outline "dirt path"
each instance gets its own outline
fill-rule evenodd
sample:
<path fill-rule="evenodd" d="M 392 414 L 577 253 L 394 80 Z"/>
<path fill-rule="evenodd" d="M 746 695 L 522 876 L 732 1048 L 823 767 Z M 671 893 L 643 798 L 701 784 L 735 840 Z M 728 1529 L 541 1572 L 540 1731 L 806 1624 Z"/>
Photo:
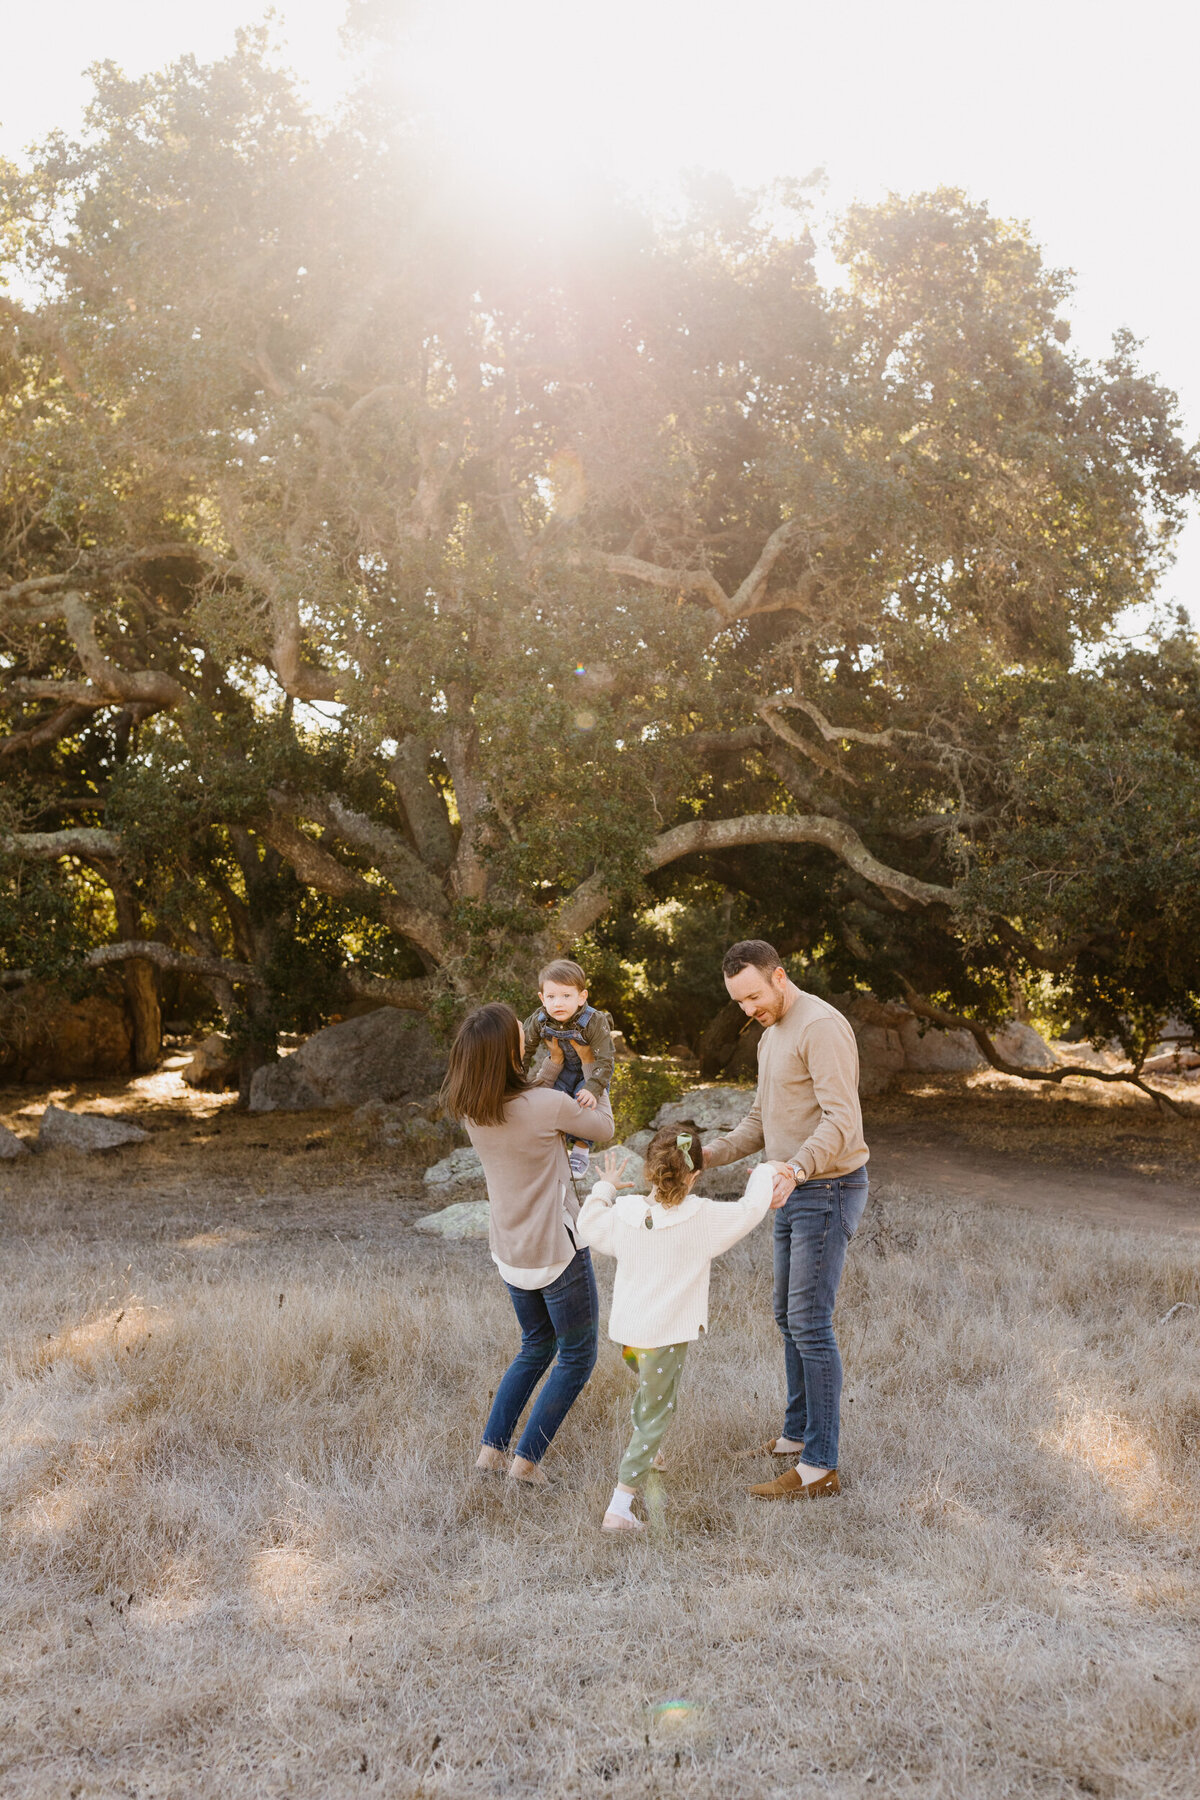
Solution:
<path fill-rule="evenodd" d="M 880 1186 L 911 1194 L 1022 1208 L 1060 1218 L 1079 1218 L 1123 1228 L 1180 1231 L 1200 1235 L 1200 1176 L 1194 1183 L 1157 1179 L 1120 1166 L 1092 1167 L 1053 1166 L 955 1141 L 953 1133 L 932 1134 L 918 1125 L 878 1125 L 870 1132 L 872 1180 Z"/>

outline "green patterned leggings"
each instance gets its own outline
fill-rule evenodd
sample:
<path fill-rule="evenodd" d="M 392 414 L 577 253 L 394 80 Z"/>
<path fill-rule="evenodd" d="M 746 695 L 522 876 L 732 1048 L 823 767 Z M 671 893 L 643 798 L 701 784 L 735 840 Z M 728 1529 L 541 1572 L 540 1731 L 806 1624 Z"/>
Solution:
<path fill-rule="evenodd" d="M 632 1402 L 633 1434 L 618 1471 L 618 1480 L 627 1487 L 639 1486 L 651 1466 L 662 1439 L 675 1414 L 676 1395 L 688 1346 L 685 1342 L 681 1344 L 652 1349 L 624 1348 L 622 1357 L 638 1376 L 639 1384 Z"/>

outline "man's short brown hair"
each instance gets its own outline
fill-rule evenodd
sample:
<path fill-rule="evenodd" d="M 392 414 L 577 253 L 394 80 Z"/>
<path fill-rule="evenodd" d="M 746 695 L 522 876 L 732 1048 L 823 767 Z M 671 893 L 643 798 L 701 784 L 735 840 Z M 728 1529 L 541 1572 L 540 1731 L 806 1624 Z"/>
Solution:
<path fill-rule="evenodd" d="M 777 968 L 782 967 L 782 960 L 773 946 L 764 940 L 745 940 L 735 944 L 728 949 L 723 959 L 722 970 L 723 975 L 727 980 L 741 972 L 752 965 L 768 976 Z"/>
<path fill-rule="evenodd" d="M 576 988 L 582 992 L 587 991 L 587 979 L 580 965 L 570 959 L 556 959 L 544 966 L 539 973 L 538 984 L 539 993 L 543 990 L 548 980 Z"/>

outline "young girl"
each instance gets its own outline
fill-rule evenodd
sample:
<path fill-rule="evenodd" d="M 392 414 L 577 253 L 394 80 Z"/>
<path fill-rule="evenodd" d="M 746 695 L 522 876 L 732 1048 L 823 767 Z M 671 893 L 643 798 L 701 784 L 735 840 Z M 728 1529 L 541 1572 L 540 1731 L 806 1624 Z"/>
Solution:
<path fill-rule="evenodd" d="M 640 1382 L 632 1404 L 633 1434 L 619 1469 L 619 1478 L 601 1525 L 606 1532 L 645 1530 L 632 1508 L 633 1499 L 652 1464 L 672 1417 L 688 1343 L 707 1330 L 710 1262 L 754 1228 L 770 1209 L 776 1165 L 763 1163 L 753 1170 L 744 1196 L 735 1203 L 718 1203 L 690 1192 L 703 1167 L 699 1127 L 690 1121 L 660 1129 L 647 1150 L 644 1166 L 652 1187 L 650 1196 L 619 1195 L 611 1179 L 598 1180 L 578 1216 L 577 1241 L 617 1260 L 609 1333 Z M 611 1174 L 615 1162 L 609 1157 L 602 1166 Z"/>

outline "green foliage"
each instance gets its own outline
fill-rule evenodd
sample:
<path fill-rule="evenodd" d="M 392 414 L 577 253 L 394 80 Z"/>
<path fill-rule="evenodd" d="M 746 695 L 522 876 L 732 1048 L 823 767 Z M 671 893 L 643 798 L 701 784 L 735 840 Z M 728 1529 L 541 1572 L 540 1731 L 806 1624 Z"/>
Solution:
<path fill-rule="evenodd" d="M 1146 1054 L 1168 1013 L 1178 1012 L 1200 1032 L 1200 645 L 1179 634 L 1154 653 L 1139 651 L 1105 658 L 1098 668 L 1019 687 L 1014 697 L 1016 747 L 1008 768 L 1012 795 L 1000 829 L 973 855 L 963 884 L 965 897 L 977 922 L 1001 913 L 1014 920 L 1051 960 L 1057 975 L 1058 1005 L 1068 1004 L 1096 1042 L 1118 1037 L 1132 1057 Z"/>
<path fill-rule="evenodd" d="M 1142 1041 L 1164 1008 L 1192 1008 L 1194 740 L 1186 647 L 1120 665 L 1104 661 L 1114 621 L 1151 594 L 1200 471 L 1168 392 L 1142 373 L 1127 335 L 1098 367 L 1070 350 L 1067 287 L 1026 232 L 949 189 L 852 208 L 833 226 L 839 280 L 820 280 L 805 193 L 756 196 L 697 180 L 680 217 L 666 222 L 604 193 L 532 226 L 484 214 L 440 146 L 369 80 L 341 123 L 312 117 L 251 35 L 228 60 L 128 80 L 105 67 L 81 142 L 52 139 L 27 173 L 0 171 L 0 248 L 38 300 L 0 338 L 1 726 L 23 771 L 14 832 L 97 825 L 121 835 L 119 863 L 14 865 L 6 874 L 7 942 L 40 933 L 58 965 L 98 930 L 88 883 L 108 881 L 121 927 L 255 966 L 266 986 L 241 993 L 247 1039 L 261 1048 L 334 1008 L 345 966 L 424 980 L 440 1026 L 486 994 L 528 1009 L 537 962 L 577 938 L 595 987 L 640 1047 L 696 1040 L 721 998 L 718 954 L 732 935 L 767 935 L 824 991 L 919 989 L 985 1019 L 1004 1013 L 1015 981 L 1051 980 L 1058 1002 Z M 748 842 L 656 855 L 681 827 L 786 816 L 840 826 L 888 871 L 955 895 L 955 905 L 907 904 L 835 846 Z"/>
<path fill-rule="evenodd" d="M 647 1127 L 662 1106 L 678 1098 L 684 1089 L 685 1082 L 678 1072 L 662 1064 L 650 1060 L 641 1059 L 634 1061 L 618 1061 L 615 1067 L 610 1093 L 614 1116 L 616 1141 L 624 1142 L 633 1134 Z"/>

